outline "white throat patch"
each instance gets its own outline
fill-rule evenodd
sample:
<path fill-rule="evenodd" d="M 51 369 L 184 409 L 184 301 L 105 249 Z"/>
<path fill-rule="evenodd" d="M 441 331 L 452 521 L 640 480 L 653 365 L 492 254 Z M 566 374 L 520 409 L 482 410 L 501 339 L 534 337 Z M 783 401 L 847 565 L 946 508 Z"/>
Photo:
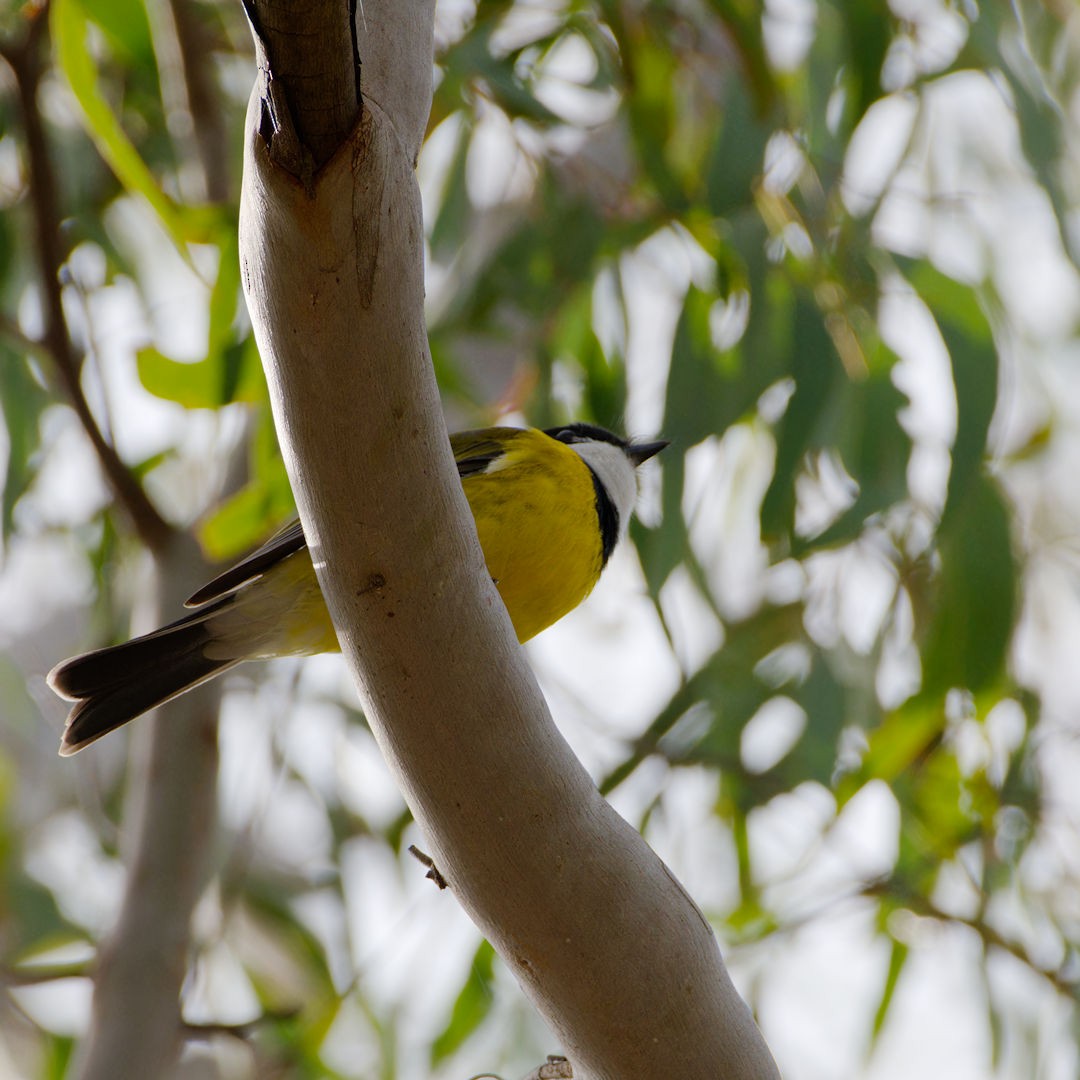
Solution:
<path fill-rule="evenodd" d="M 571 449 L 578 453 L 591 469 L 602 484 L 618 513 L 620 535 L 625 534 L 637 495 L 637 483 L 633 463 L 619 447 L 603 441 L 588 440 L 569 444 Z"/>

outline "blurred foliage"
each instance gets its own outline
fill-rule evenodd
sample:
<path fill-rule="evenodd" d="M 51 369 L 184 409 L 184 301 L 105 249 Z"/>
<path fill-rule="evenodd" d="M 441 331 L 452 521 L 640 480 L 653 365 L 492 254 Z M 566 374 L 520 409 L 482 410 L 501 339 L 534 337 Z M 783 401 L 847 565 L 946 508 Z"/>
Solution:
<path fill-rule="evenodd" d="M 428 209 L 429 259 L 438 270 L 430 321 L 431 347 L 452 417 L 475 424 L 516 409 L 539 425 L 574 417 L 622 428 L 634 393 L 635 267 L 655 256 L 668 269 L 676 308 L 669 353 L 651 359 L 667 376 L 647 412 L 675 445 L 665 455 L 657 521 L 631 527 L 647 592 L 666 631 L 671 582 L 685 580 L 722 629 L 717 647 L 691 668 L 600 783 L 615 793 L 649 760 L 665 762 L 670 788 L 685 770 L 706 770 L 738 861 L 737 897 L 709 914 L 724 942 L 749 950 L 799 922 L 772 895 L 753 840 L 754 814 L 810 784 L 833 800 L 823 842 L 849 802 L 874 785 L 887 784 L 897 811 L 897 853 L 890 871 L 849 886 L 871 909 L 889 958 L 865 1023 L 869 1047 L 888 1026 L 891 1005 L 916 949 L 906 916 L 959 925 L 1028 968 L 1075 1008 L 1078 932 L 1040 892 L 1024 888 L 1022 861 L 1045 825 L 1046 795 L 1036 748 L 1043 716 L 1036 688 L 1021 682 L 1013 659 L 1030 557 L 994 439 L 1003 352 L 1015 338 L 1008 300 L 989 271 L 960 282 L 923 251 L 891 242 L 880 225 L 890 193 L 912 180 L 928 101 L 957 73 L 981 73 L 1006 93 L 1025 166 L 1050 204 L 1066 259 L 1078 194 L 1070 180 L 1067 112 L 1080 82 L 1075 13 L 1062 4 L 942 6 L 937 34 L 876 3 L 822 0 L 800 46 L 782 64 L 770 47 L 759 6 L 735 0 L 666 3 L 566 0 L 539 9 L 508 0 L 481 0 L 441 37 L 430 136 L 444 148 L 444 167 Z M 206 350 L 194 361 L 148 341 L 131 358 L 145 391 L 190 410 L 247 414 L 243 484 L 198 524 L 208 552 L 222 560 L 254 545 L 290 514 L 291 500 L 239 291 L 235 230 L 243 93 L 224 73 L 251 60 L 240 4 L 174 0 L 199 27 L 230 141 L 231 189 L 216 195 L 191 183 L 194 149 L 181 133 L 207 119 L 177 103 L 172 22 L 136 0 L 51 0 L 48 15 L 32 4 L 0 10 L 0 42 L 10 56 L 38 19 L 50 20 L 41 55 L 53 104 L 40 110 L 61 185 L 58 228 L 65 257 L 88 245 L 104 257 L 104 289 L 146 274 L 110 223 L 116 206 L 136 199 L 207 285 Z M 351 969 L 344 979 L 299 910 L 312 884 L 238 857 L 221 872 L 229 948 L 265 1014 L 246 1036 L 262 1076 L 393 1076 L 403 1019 L 378 1012 Z M 6 543 L 41 523 L 20 521 L 19 506 L 54 452 L 46 419 L 61 394 L 49 347 L 33 329 L 41 302 L 32 240 L 36 208 L 12 77 L 0 65 L 0 390 L 5 438 L 1 529 Z M 4 672 L 7 750 L 0 767 L 0 946 L 15 983 L 50 949 L 93 937 L 28 869 L 26 823 L 14 808 L 14 765 L 34 741 L 35 706 Z M 755 511 L 762 550 L 795 586 L 771 593 L 766 572 L 752 604 L 732 605 L 716 571 L 724 536 L 694 529 L 698 492 L 687 458 L 703 450 L 722 456 L 736 432 L 752 432 L 773 461 Z M 895 337 L 883 330 L 882 307 L 897 292 L 915 304 L 941 337 L 956 411 L 946 482 L 936 496 L 915 482 L 913 433 Z M 504 1022 L 493 1002 L 495 956 L 481 943 L 428 1050 L 431 1069 L 458 1076 L 469 1039 Z M 901 100 L 913 105 L 914 133 L 878 192 L 853 193 L 846 173 L 854 138 L 876 123 L 875 108 Z M 114 567 L 124 556 L 124 518 L 110 505 L 69 532 L 93 573 L 102 635 L 125 632 Z M 322 791 L 336 861 L 359 835 L 398 854 L 406 816 L 381 829 Z M 62 1076 L 72 1041 L 21 1016 L 9 1050 L 34 1063 L 26 1075 Z M 763 767 L 745 754 L 747 731 L 777 701 L 805 720 L 780 757 Z M 328 1032 L 347 1014 L 372 1048 L 362 1074 L 327 1060 Z M 503 140 L 503 190 L 478 196 L 478 174 L 490 167 L 479 137 L 496 130 Z M 978 898 L 964 914 L 940 904 L 941 880 L 958 869 Z M 861 634 L 821 621 L 821 589 L 845 596 Z M 858 562 L 890 584 L 885 605 L 862 604 Z M 987 719 L 1004 709 L 1022 716 L 1022 732 L 1000 748 Z M 147 484 L 184 453 L 179 446 L 131 467 Z M 1016 926 L 1036 922 L 1054 945 L 1036 955 Z M 108 821 L 91 819 L 103 859 L 116 856 Z M 121 782 L 113 780 L 97 818 L 115 819 Z M 73 272 L 62 278 L 69 311 L 86 289 Z M 1001 899 L 1023 907 L 1020 922 L 996 922 Z M 82 323 L 74 334 L 92 366 L 93 327 Z M 884 674 L 903 661 L 907 680 L 900 691 Z M 319 887 L 345 905 L 339 876 Z M 988 993 L 993 1031 L 1008 1020 Z M 987 753 L 964 756 L 974 730 Z M 1039 454 L 1043 433 L 1016 456 Z"/>

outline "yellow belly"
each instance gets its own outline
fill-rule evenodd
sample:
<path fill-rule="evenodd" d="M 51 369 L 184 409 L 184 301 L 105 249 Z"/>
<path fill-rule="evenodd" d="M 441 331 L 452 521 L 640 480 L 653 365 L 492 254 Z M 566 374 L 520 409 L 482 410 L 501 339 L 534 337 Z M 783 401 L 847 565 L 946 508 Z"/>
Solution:
<path fill-rule="evenodd" d="M 602 571 L 602 552 L 592 475 L 577 453 L 560 443 L 554 452 L 546 451 L 539 466 L 535 455 L 527 454 L 530 440 L 553 441 L 539 432 L 526 431 L 516 438 L 494 471 L 465 478 L 463 486 L 472 509 L 487 567 L 501 594 L 520 642 L 528 640 L 576 607 L 593 589 Z"/>
<path fill-rule="evenodd" d="M 524 431 L 514 437 L 492 471 L 464 477 L 463 487 L 474 516 L 487 567 L 505 603 L 520 642 L 527 641 L 576 607 L 592 590 L 602 571 L 602 551 L 592 474 L 576 452 L 560 443 L 544 446 L 545 454 L 536 455 L 532 440 L 553 441 L 537 431 Z M 261 577 L 236 593 L 235 602 L 212 620 L 212 643 L 206 647 L 207 655 L 223 658 L 304 655 L 336 650 L 339 646 L 306 547 L 278 562 Z"/>

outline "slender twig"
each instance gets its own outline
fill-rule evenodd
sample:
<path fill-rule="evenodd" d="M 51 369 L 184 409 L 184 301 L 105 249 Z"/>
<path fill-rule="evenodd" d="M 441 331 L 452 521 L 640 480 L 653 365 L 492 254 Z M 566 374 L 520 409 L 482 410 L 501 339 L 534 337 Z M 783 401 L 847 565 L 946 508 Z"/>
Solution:
<path fill-rule="evenodd" d="M 209 1038 L 216 1035 L 225 1035 L 245 1042 L 262 1027 L 268 1024 L 295 1019 L 300 1013 L 300 1007 L 291 1007 L 278 1010 L 269 1010 L 252 1020 L 235 1024 L 215 1023 L 196 1024 L 185 1022 L 182 1026 L 183 1034 L 190 1038 Z"/>
<path fill-rule="evenodd" d="M 35 964 L 23 967 L 0 967 L 0 983 L 6 986 L 34 986 L 65 979 L 90 977 L 93 973 L 94 965 L 92 960 L 65 963 Z"/>
<path fill-rule="evenodd" d="M 930 899 L 902 886 L 892 878 L 867 884 L 862 891 L 864 895 L 877 898 L 888 896 L 898 901 L 918 915 L 942 923 L 965 927 L 977 934 L 984 946 L 998 949 L 1012 956 L 1033 972 L 1046 980 L 1060 994 L 1074 1000 L 1080 995 L 1080 981 L 1074 976 L 1069 975 L 1064 965 L 1054 968 L 1039 964 L 1019 942 L 1010 939 L 991 926 L 981 917 L 967 917 L 950 913 L 941 909 Z"/>
<path fill-rule="evenodd" d="M 569 1060 L 561 1055 L 548 1055 L 546 1063 L 533 1070 L 524 1080 L 572 1080 L 574 1074 Z"/>
<path fill-rule="evenodd" d="M 43 43 L 48 21 L 43 8 L 26 20 L 28 31 L 21 43 L 3 42 L 0 53 L 13 71 L 26 146 L 29 194 L 40 274 L 44 327 L 41 343 L 49 354 L 62 387 L 96 453 L 108 481 L 119 503 L 125 508 L 142 542 L 153 551 L 162 551 L 172 530 L 158 512 L 141 486 L 103 434 L 83 392 L 80 379 L 81 360 L 73 342 L 64 315 L 60 274 L 65 259 L 61 243 L 61 221 L 55 173 L 49 155 L 45 128 L 37 102 L 42 73 Z"/>
<path fill-rule="evenodd" d="M 206 196 L 211 202 L 222 203 L 229 198 L 231 189 L 228 165 L 230 161 L 228 132 L 225 123 L 226 113 L 215 77 L 215 66 L 209 62 L 207 32 L 199 10 L 191 0 L 170 0 L 174 18 L 198 153 L 205 179 Z"/>
<path fill-rule="evenodd" d="M 211 56 L 212 42 L 204 21 L 192 0 L 169 0 L 154 6 L 153 35 L 161 81 L 162 98 L 167 109 L 186 118 L 178 125 L 171 121 L 169 126 L 177 152 L 198 175 L 198 199 L 224 203 L 230 195 L 229 170 L 230 157 L 224 110 L 215 79 Z"/>
<path fill-rule="evenodd" d="M 27 335 L 16 322 L 5 313 L 0 312 L 0 336 L 7 338 L 15 347 L 23 353 L 32 354 L 43 360 L 51 360 L 51 354 L 47 346 L 40 340 Z"/>
<path fill-rule="evenodd" d="M 421 850 L 415 845 L 410 845 L 408 849 L 409 853 L 427 868 L 426 878 L 433 881 L 440 890 L 445 890 L 448 886 L 448 884 L 431 857 Z"/>

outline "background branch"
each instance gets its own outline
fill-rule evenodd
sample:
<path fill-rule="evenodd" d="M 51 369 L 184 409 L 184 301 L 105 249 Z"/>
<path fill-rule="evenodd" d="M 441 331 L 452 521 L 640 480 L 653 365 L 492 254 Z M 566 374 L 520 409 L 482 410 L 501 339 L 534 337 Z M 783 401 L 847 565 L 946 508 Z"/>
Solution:
<path fill-rule="evenodd" d="M 166 1075 L 182 1038 L 180 991 L 186 976 L 192 911 L 205 883 L 210 838 L 214 835 L 218 754 L 216 732 L 220 686 L 194 692 L 170 708 L 167 718 L 142 726 L 134 738 L 123 838 L 128 872 L 119 918 L 92 965 L 95 985 L 90 1029 L 79 1051 L 77 1072 L 85 1080 L 135 1080 Z M 158 578 L 158 606 L 163 615 L 177 609 L 208 569 L 194 539 L 169 527 L 97 424 L 80 384 L 81 363 L 64 312 L 60 275 L 66 255 L 61 243 L 59 192 L 38 100 L 47 21 L 42 11 L 29 20 L 24 41 L 2 49 L 15 77 L 25 138 L 30 198 L 39 265 L 44 324 L 41 348 L 49 355 L 66 394 L 97 455 L 107 479 L 144 545 L 154 553 Z M 206 167 L 205 193 L 223 199 L 227 193 L 223 175 Z M 189 99 L 208 109 L 206 78 Z M 195 70 L 190 41 L 183 72 Z M 222 140 L 215 156 L 221 163 L 229 158 Z M 10 336 L 19 328 L 6 325 L 0 329 Z"/>
<path fill-rule="evenodd" d="M 187 973 L 191 914 L 205 884 L 216 823 L 217 725 L 222 686 L 214 682 L 182 697 L 148 723 L 133 729 L 130 771 L 133 787 L 126 800 L 124 845 L 127 876 L 119 918 L 98 954 L 91 1026 L 80 1051 L 77 1073 L 80 1080 L 139 1080 L 166 1075 L 179 1047 L 182 1034 L 180 991 Z M 161 612 L 177 611 L 195 582 L 204 578 L 207 567 L 193 538 L 178 533 L 157 559 Z"/>
<path fill-rule="evenodd" d="M 153 25 L 154 48 L 168 129 L 177 151 L 176 156 L 187 165 L 187 179 L 194 179 L 191 196 L 194 200 L 224 203 L 230 198 L 230 163 L 234 156 L 229 150 L 226 122 L 228 113 L 219 91 L 214 66 L 206 61 L 215 43 L 205 24 L 205 16 L 191 0 L 161 0 L 148 6 Z"/>
<path fill-rule="evenodd" d="M 48 24 L 44 7 L 26 21 L 27 34 L 20 43 L 5 43 L 1 52 L 14 73 L 25 142 L 35 242 L 39 266 L 44 329 L 41 342 L 52 358 L 54 367 L 68 399 L 96 453 L 102 469 L 119 503 L 124 507 L 141 541 L 154 552 L 162 549 L 169 539 L 170 528 L 150 501 L 142 487 L 103 434 L 84 395 L 80 380 L 81 362 L 69 331 L 63 308 L 60 274 L 65 258 L 61 242 L 61 218 L 55 172 L 50 159 L 44 125 L 37 100 L 42 70 L 43 47 Z"/>

